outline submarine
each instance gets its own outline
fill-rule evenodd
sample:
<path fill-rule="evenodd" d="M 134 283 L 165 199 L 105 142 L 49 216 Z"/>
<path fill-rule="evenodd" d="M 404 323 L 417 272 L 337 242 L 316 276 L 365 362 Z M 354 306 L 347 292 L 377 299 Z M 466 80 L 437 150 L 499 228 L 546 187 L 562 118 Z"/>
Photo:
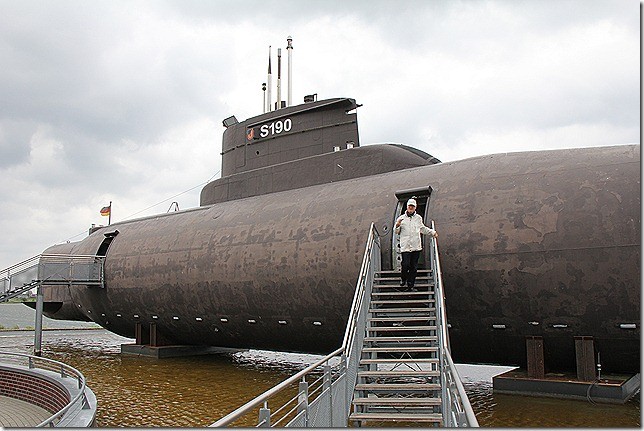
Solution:
<path fill-rule="evenodd" d="M 446 163 L 414 147 L 398 144 L 359 144 L 356 100 L 349 98 L 318 99 L 311 95 L 301 104 L 271 110 L 240 122 L 233 115 L 224 121 L 221 177 L 205 185 L 196 208 L 129 220 L 91 229 L 85 240 L 50 247 L 42 254 L 96 255 L 104 257 L 104 287 L 44 285 L 45 313 L 49 318 L 93 321 L 119 335 L 149 342 L 151 332 L 157 345 L 196 345 L 326 354 L 341 345 L 370 225 L 374 223 L 380 236 L 382 269 L 396 269 L 399 259 L 392 225 L 412 195 L 426 224 L 433 220 L 438 231 L 452 355 L 456 362 L 526 366 L 526 336 L 543 336 L 546 369 L 571 371 L 575 366 L 574 336 L 592 336 L 605 372 L 640 372 L 640 279 L 641 245 L 640 146 L 630 145 L 494 154 Z"/>

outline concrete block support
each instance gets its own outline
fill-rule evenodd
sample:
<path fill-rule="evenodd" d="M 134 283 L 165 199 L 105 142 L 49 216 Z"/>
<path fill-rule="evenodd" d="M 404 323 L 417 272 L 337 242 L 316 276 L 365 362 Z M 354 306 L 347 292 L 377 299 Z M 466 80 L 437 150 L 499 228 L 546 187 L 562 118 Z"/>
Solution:
<path fill-rule="evenodd" d="M 590 382 L 596 380 L 594 352 L 594 341 L 592 336 L 574 336 L 575 344 L 577 377 L 578 381 Z"/>

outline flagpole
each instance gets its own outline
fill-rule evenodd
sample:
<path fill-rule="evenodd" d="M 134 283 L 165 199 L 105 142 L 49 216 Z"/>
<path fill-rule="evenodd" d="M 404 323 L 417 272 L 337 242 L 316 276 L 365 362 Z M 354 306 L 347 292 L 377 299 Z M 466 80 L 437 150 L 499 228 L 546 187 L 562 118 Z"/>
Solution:
<path fill-rule="evenodd" d="M 108 226 L 111 225 L 111 215 L 112 211 L 111 210 L 112 205 L 112 201 L 110 201 L 109 208 L 108 222 Z"/>

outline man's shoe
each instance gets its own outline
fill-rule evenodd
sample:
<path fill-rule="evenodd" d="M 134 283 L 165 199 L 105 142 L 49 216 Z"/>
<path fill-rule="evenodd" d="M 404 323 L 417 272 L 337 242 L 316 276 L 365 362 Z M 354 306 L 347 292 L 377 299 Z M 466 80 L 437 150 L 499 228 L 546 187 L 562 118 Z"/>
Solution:
<path fill-rule="evenodd" d="M 400 287 L 404 287 L 406 283 L 405 279 L 404 281 L 403 279 L 400 283 Z"/>

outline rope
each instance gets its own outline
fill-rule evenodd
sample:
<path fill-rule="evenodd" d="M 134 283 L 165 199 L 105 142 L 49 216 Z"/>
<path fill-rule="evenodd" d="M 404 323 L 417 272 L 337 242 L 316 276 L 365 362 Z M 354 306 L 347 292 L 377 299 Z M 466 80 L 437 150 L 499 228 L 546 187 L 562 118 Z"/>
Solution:
<path fill-rule="evenodd" d="M 150 209 L 154 207 L 184 194 L 195 189 L 196 188 L 207 184 L 217 175 L 221 172 L 221 168 L 213 175 L 207 180 L 182 192 L 170 197 L 163 200 L 155 204 L 143 209 L 124 218 L 123 220 L 126 220 L 145 211 Z M 81 232 L 64 240 L 63 242 L 70 242 L 71 240 L 87 233 L 87 229 Z"/>

